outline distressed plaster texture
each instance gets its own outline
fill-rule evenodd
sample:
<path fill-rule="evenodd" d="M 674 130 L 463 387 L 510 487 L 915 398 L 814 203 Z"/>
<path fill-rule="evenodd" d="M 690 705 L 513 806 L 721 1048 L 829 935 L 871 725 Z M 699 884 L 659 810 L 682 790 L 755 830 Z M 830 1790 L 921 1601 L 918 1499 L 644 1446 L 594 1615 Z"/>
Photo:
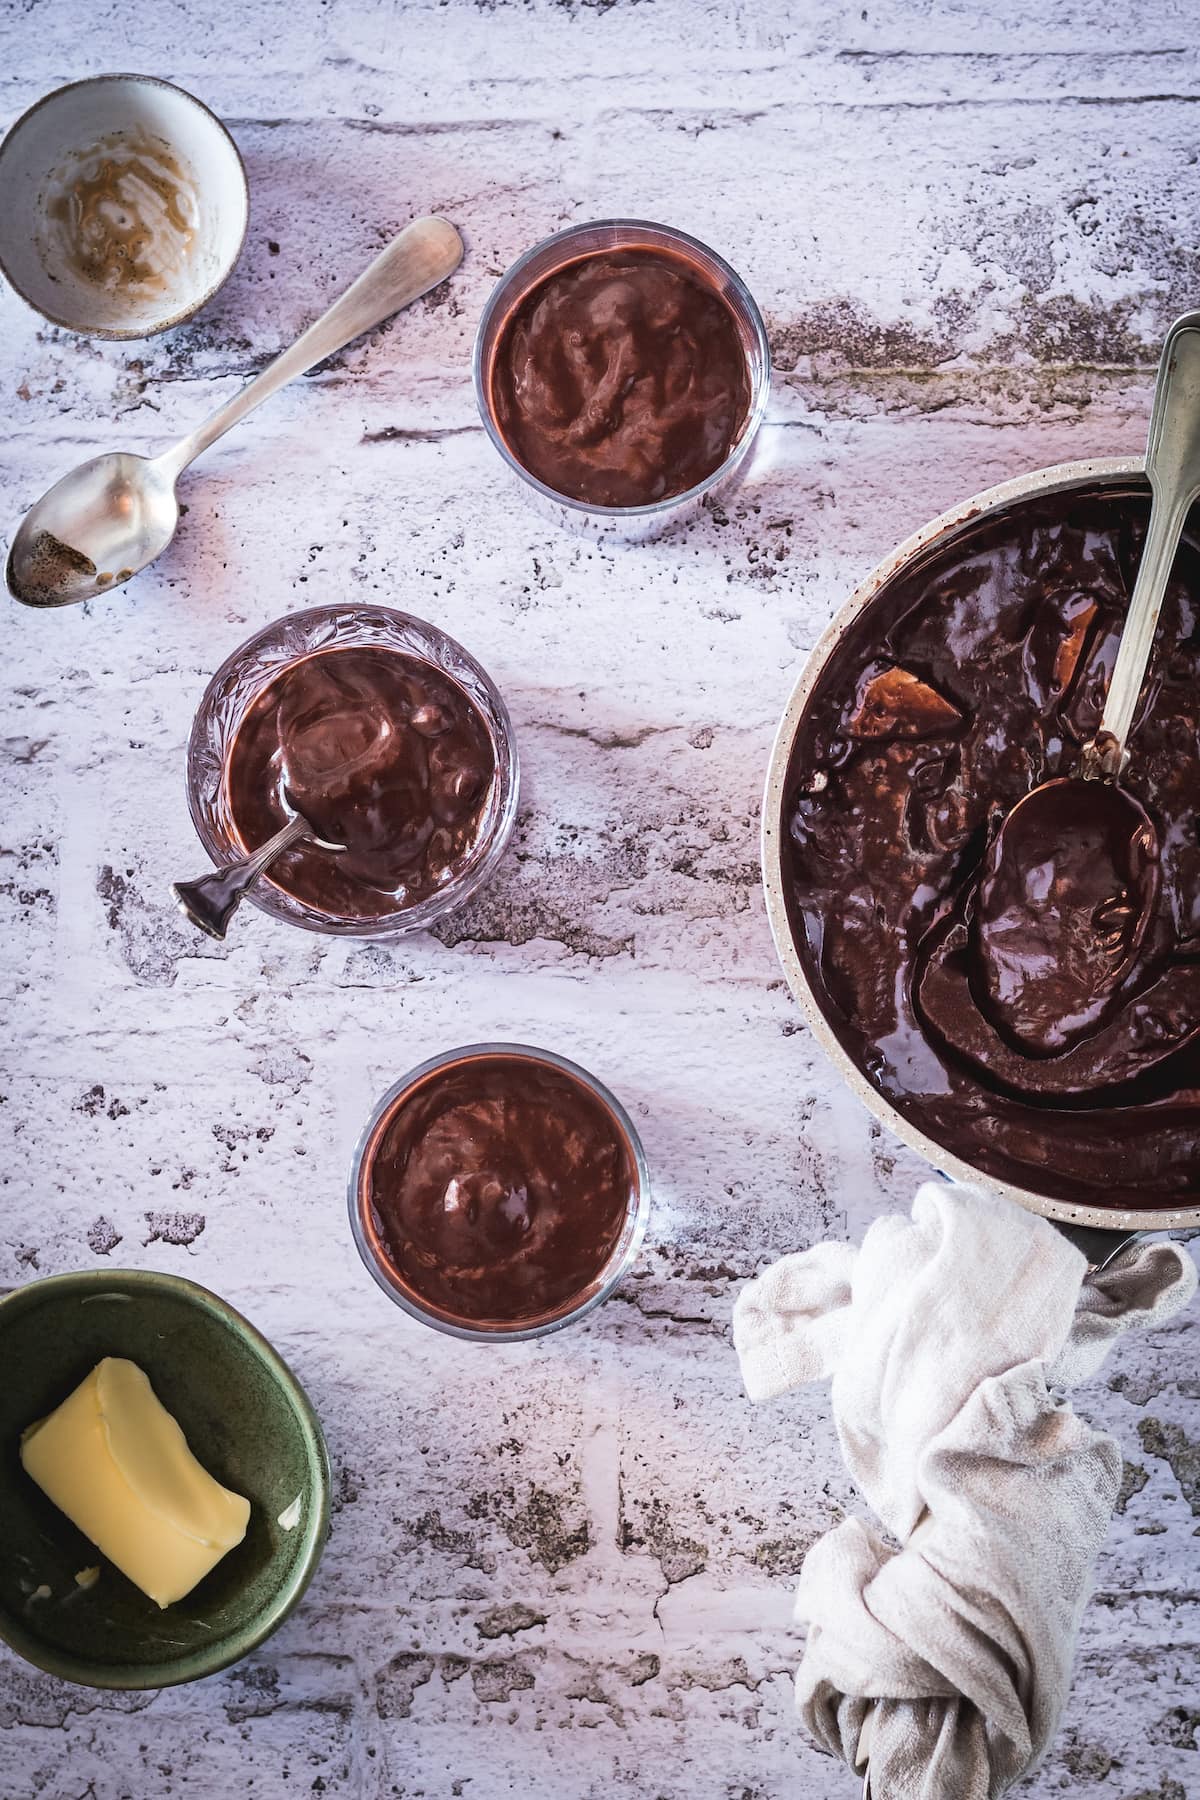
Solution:
<path fill-rule="evenodd" d="M 411 0 L 168 0 L 134 11 L 103 0 L 0 0 L 0 115 L 7 122 L 50 86 L 85 73 L 134 66 L 191 87 L 229 121 L 247 161 L 254 204 L 246 252 L 228 285 L 192 324 L 123 347 L 73 338 L 0 298 L 0 512 L 14 518 L 67 466 L 102 447 L 162 447 L 264 365 L 408 217 L 436 209 L 461 225 L 469 254 L 455 281 L 278 397 L 194 470 L 175 547 L 129 590 L 56 615 L 6 611 L 0 730 L 0 975 L 7 1023 L 0 1049 L 0 1284 L 105 1262 L 188 1273 L 242 1307 L 297 1367 L 326 1423 L 337 1476 L 332 1542 L 301 1611 L 247 1664 L 188 1689 L 130 1697 L 68 1688 L 0 1655 L 0 1800 L 504 1800 L 823 1800 L 856 1791 L 793 1719 L 791 1586 L 812 1539 L 855 1506 L 820 1392 L 752 1410 L 742 1396 L 727 1329 L 733 1292 L 763 1261 L 906 1204 L 924 1169 L 848 1097 L 801 1026 L 773 956 L 756 872 L 759 795 L 774 725 L 806 653 L 844 596 L 900 537 L 963 495 L 1039 463 L 1140 449 L 1163 326 L 1200 296 L 1200 70 L 1191 0 L 1016 0 L 995 9 L 925 0 Z M 224 951 L 185 931 L 166 886 L 198 861 L 182 791 L 189 717 L 214 666 L 245 635 L 293 606 L 363 597 L 402 605 L 457 634 L 493 672 L 512 708 L 527 773 L 515 847 L 493 887 L 438 934 L 383 948 L 292 933 L 248 911 Z M 724 251 L 761 299 L 777 363 L 769 420 L 746 485 L 658 544 L 606 550 L 553 529 L 525 507 L 477 425 L 468 375 L 473 326 L 493 280 L 530 243 L 565 222 L 621 213 L 669 219 Z M 352 1143 L 378 1092 L 427 1053 L 489 1036 L 540 1041 L 581 1059 L 617 1089 L 644 1132 L 658 1206 L 639 1267 L 587 1325 L 540 1345 L 481 1352 L 410 1323 L 366 1279 L 347 1235 L 343 1194 Z M 1182 1800 L 1200 1794 L 1200 1333 L 1195 1313 L 1120 1352 L 1079 1403 L 1122 1442 L 1127 1482 L 1086 1622 L 1069 1718 L 1028 1800 Z"/>

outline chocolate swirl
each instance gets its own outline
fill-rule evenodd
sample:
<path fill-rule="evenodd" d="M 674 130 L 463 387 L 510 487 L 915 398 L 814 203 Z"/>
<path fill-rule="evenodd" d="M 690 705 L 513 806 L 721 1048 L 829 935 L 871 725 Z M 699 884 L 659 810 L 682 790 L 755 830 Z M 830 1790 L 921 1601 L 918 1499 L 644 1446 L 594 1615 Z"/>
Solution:
<path fill-rule="evenodd" d="M 396 650 L 345 646 L 315 653 L 285 667 L 255 698 L 232 743 L 226 775 L 229 808 L 244 845 L 255 848 L 275 833 L 295 809 L 303 813 L 321 838 L 344 847 L 337 853 L 305 840 L 272 863 L 268 879 L 325 914 L 369 918 L 417 904 L 442 888 L 466 868 L 478 843 L 495 773 L 495 755 L 485 719 L 463 690 L 433 665 Z"/>
<path fill-rule="evenodd" d="M 722 465 L 749 415 L 750 386 L 746 353 L 734 315 L 707 276 L 680 256 L 656 250 L 632 248 L 584 257 L 550 274 L 522 301 L 500 335 L 492 371 L 492 401 L 499 428 L 523 466 L 554 491 L 593 506 L 641 506 L 686 492 Z"/>
<path fill-rule="evenodd" d="M 418 1297 L 456 1320 L 533 1323 L 583 1296 L 601 1274 L 619 1241 L 636 1193 L 636 1173 L 624 1136 L 599 1098 L 572 1076 L 526 1057 L 509 1053 L 477 1056 L 434 1071 L 399 1103 L 372 1157 L 369 1170 L 370 1201 L 380 1241 L 396 1272 Z"/>
<path fill-rule="evenodd" d="M 875 1086 L 927 1135 L 987 1174 L 1086 1203 L 1155 1208 L 1194 1197 L 1200 1169 L 1200 553 L 1187 534 L 1169 587 L 1139 718 L 1127 790 L 1141 809 L 1114 807 L 1099 784 L 1065 783 L 1043 813 L 1014 814 L 1006 856 L 995 840 L 1003 819 L 1038 784 L 1073 774 L 1081 748 L 1095 732 L 1149 517 L 1144 490 L 1107 488 L 1024 502 L 967 530 L 886 587 L 856 621 L 825 666 L 796 737 L 785 799 L 785 863 L 793 930 L 818 1001 L 846 1049 Z"/>

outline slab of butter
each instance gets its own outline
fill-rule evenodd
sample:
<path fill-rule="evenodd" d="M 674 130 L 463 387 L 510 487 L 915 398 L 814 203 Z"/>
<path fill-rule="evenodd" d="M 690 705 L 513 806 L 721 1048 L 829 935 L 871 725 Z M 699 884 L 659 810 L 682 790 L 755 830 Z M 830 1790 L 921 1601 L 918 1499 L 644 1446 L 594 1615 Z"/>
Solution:
<path fill-rule="evenodd" d="M 127 1359 L 106 1357 L 54 1412 L 25 1431 L 20 1452 L 24 1469 L 46 1494 L 99 1549 L 161 1608 L 181 1599 L 245 1536 L 250 1510 L 249 1501 L 223 1487 L 197 1463 L 177 1422 L 160 1403 L 142 1369 Z"/>

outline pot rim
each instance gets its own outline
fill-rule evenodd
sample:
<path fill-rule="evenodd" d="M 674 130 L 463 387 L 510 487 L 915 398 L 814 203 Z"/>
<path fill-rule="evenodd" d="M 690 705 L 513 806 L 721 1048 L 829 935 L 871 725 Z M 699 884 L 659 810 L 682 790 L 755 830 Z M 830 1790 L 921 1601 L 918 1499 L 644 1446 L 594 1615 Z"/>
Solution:
<path fill-rule="evenodd" d="M 867 1079 L 845 1050 L 821 1009 L 793 940 L 785 893 L 782 859 L 782 806 L 788 768 L 798 724 L 832 652 L 855 619 L 884 586 L 921 555 L 978 520 L 1032 496 L 1052 494 L 1087 484 L 1113 483 L 1144 473 L 1143 456 L 1075 460 L 1031 471 L 976 493 L 930 520 L 881 561 L 840 608 L 813 648 L 790 694 L 774 740 L 764 790 L 761 833 L 761 862 L 768 921 L 785 977 L 811 1031 L 843 1081 L 873 1117 L 945 1175 L 996 1191 L 1031 1211 L 1056 1222 L 1119 1231 L 1161 1230 L 1200 1225 L 1200 1204 L 1144 1210 L 1089 1205 L 1054 1197 L 989 1176 L 950 1152 L 906 1119 Z"/>

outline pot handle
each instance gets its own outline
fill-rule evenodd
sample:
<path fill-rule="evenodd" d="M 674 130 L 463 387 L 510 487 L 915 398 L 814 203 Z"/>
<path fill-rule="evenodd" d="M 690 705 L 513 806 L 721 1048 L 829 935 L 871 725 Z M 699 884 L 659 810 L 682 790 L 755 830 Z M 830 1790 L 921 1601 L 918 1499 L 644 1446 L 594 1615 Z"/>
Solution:
<path fill-rule="evenodd" d="M 1162 1231 L 1150 1230 L 1120 1231 L 1074 1225 L 1055 1220 L 1051 1221 L 1060 1232 L 1086 1256 L 1091 1274 L 1099 1273 L 1133 1244 L 1155 1238 L 1178 1242 L 1186 1242 L 1200 1235 L 1200 1226 L 1185 1226 Z"/>
<path fill-rule="evenodd" d="M 1086 1256 L 1090 1273 L 1097 1273 L 1106 1267 L 1130 1246 L 1154 1234 L 1143 1231 L 1118 1231 L 1095 1227 L 1075 1225 L 1054 1220 L 1055 1228 Z"/>

